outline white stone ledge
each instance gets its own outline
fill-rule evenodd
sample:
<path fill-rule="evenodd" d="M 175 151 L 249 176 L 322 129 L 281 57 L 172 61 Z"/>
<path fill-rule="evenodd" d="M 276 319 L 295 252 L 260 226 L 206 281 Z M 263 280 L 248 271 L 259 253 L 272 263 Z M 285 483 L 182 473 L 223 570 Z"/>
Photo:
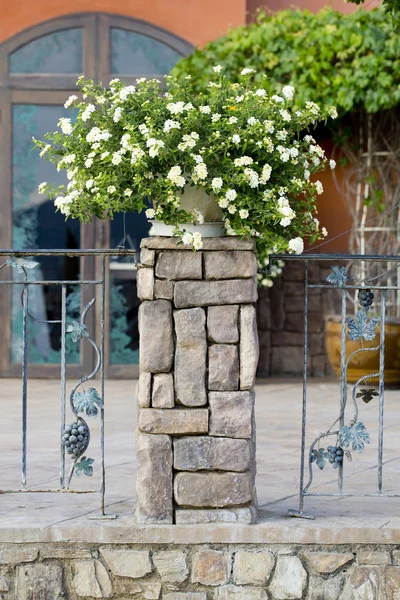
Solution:
<path fill-rule="evenodd" d="M 255 239 L 246 240 L 246 239 L 241 240 L 235 236 L 226 236 L 228 237 L 214 238 L 202 238 L 203 244 L 202 250 L 208 251 L 217 250 L 248 250 L 255 251 L 256 245 Z M 145 248 L 153 250 L 185 250 L 193 252 L 192 247 L 183 245 L 179 238 L 157 236 L 145 238 L 141 241 L 141 248 Z"/>

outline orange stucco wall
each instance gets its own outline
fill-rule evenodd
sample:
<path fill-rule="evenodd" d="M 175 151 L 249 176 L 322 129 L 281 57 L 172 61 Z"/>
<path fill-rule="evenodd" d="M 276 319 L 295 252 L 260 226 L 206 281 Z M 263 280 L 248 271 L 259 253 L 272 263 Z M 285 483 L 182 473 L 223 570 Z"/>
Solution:
<path fill-rule="evenodd" d="M 247 21 L 251 21 L 258 8 L 263 8 L 275 11 L 296 7 L 303 9 L 307 9 L 315 13 L 325 6 L 332 6 L 334 9 L 344 13 L 349 13 L 357 10 L 358 6 L 352 3 L 345 2 L 345 0 L 247 0 Z M 381 4 L 381 0 L 366 0 L 363 7 L 369 10 L 378 6 Z"/>
<path fill-rule="evenodd" d="M 47 20 L 74 13 L 91 12 L 106 12 L 140 19 L 163 28 L 181 37 L 192 44 L 201 46 L 226 32 L 229 27 L 245 23 L 246 17 L 246 0 L 69 0 L 65 2 L 58 0 L 0 0 L 0 43 L 17 33 L 27 28 Z"/>

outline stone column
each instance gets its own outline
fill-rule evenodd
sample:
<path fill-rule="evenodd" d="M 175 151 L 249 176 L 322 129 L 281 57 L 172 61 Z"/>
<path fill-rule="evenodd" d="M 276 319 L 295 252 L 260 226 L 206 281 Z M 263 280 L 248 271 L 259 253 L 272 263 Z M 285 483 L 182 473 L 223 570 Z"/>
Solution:
<path fill-rule="evenodd" d="M 253 523 L 257 516 L 257 504 L 255 487 L 255 456 L 254 385 L 259 352 L 255 305 L 257 295 L 255 241 L 242 241 L 234 237 L 204 239 L 202 252 L 187 249 L 174 238 L 155 237 L 143 239 L 138 276 L 138 295 L 142 302 L 139 312 L 140 350 L 140 375 L 138 385 L 138 427 L 136 443 L 138 464 L 137 487 L 137 520 L 142 523 L 196 523 L 229 522 Z"/>

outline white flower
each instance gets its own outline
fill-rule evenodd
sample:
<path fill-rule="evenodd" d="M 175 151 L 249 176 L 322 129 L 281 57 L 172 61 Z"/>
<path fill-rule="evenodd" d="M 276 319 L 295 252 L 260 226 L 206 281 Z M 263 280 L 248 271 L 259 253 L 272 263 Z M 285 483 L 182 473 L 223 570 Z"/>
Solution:
<path fill-rule="evenodd" d="M 178 149 L 182 151 L 193 148 L 196 144 L 196 140 L 197 141 L 199 137 L 197 133 L 193 132 L 189 135 L 190 134 L 185 134 L 182 139 L 183 141 L 179 144 L 178 145 Z"/>
<path fill-rule="evenodd" d="M 263 123 L 265 128 L 267 132 L 268 133 L 272 133 L 274 132 L 274 128 L 273 121 L 269 120 L 265 120 Z"/>
<path fill-rule="evenodd" d="M 323 192 L 323 186 L 322 184 L 318 179 L 315 183 L 316 190 L 318 195 L 321 195 Z"/>
<path fill-rule="evenodd" d="M 327 237 L 328 233 L 327 229 L 324 227 L 323 226 L 321 232 L 323 236 L 323 237 Z"/>
<path fill-rule="evenodd" d="M 181 175 L 182 171 L 181 167 L 179 166 L 175 166 L 170 169 L 170 170 L 167 176 L 167 180 L 168 179 L 173 183 L 179 187 L 184 187 L 185 183 L 186 183 L 185 178 Z"/>
<path fill-rule="evenodd" d="M 256 70 L 252 68 L 245 68 L 241 71 L 241 75 L 246 75 L 251 74 L 256 72 Z"/>
<path fill-rule="evenodd" d="M 92 188 L 94 184 L 94 180 L 92 179 L 86 181 L 86 188 L 88 189 Z"/>
<path fill-rule="evenodd" d="M 310 176 L 310 171 L 306 169 L 304 172 L 304 179 L 309 180 Z"/>
<path fill-rule="evenodd" d="M 92 152 L 88 154 L 88 158 L 94 158 L 96 156 L 96 152 L 92 151 L 94 152 Z"/>
<path fill-rule="evenodd" d="M 115 85 L 116 83 L 120 82 L 120 79 L 119 78 L 115 78 L 111 80 L 110 79 L 109 86 L 111 87 Z"/>
<path fill-rule="evenodd" d="M 263 167 L 262 173 L 260 179 L 261 183 L 266 184 L 266 183 L 270 178 L 272 170 L 272 168 L 269 164 L 265 164 Z"/>
<path fill-rule="evenodd" d="M 169 119 L 167 120 L 166 120 L 163 127 L 163 131 L 166 133 L 173 129 L 179 129 L 180 127 L 180 123 L 176 121 Z"/>
<path fill-rule="evenodd" d="M 148 219 L 153 219 L 155 216 L 155 210 L 151 208 L 145 211 L 145 214 Z"/>
<path fill-rule="evenodd" d="M 253 163 L 253 159 L 251 157 L 247 156 L 243 156 L 234 160 L 234 165 L 237 166 L 244 166 L 249 165 Z"/>
<path fill-rule="evenodd" d="M 228 211 L 231 215 L 232 214 L 236 213 L 237 209 L 235 205 L 229 205 L 228 207 Z"/>
<path fill-rule="evenodd" d="M 124 109 L 121 107 L 117 107 L 115 111 L 114 112 L 113 118 L 114 122 L 118 123 L 120 121 L 122 114 L 122 113 Z"/>
<path fill-rule="evenodd" d="M 198 179 L 204 179 L 206 178 L 208 173 L 206 165 L 203 163 L 199 163 L 195 166 L 194 171 L 194 172 Z"/>
<path fill-rule="evenodd" d="M 303 252 L 304 248 L 304 243 L 302 239 L 303 238 L 298 237 L 290 240 L 288 246 L 289 252 L 297 254 L 301 254 Z"/>
<path fill-rule="evenodd" d="M 293 158 L 296 158 L 299 154 L 299 152 L 297 148 L 295 147 L 293 147 L 289 149 L 290 156 Z"/>
<path fill-rule="evenodd" d="M 217 65 L 213 67 L 213 71 L 217 73 L 220 73 L 223 68 L 222 65 Z"/>
<path fill-rule="evenodd" d="M 336 107 L 332 106 L 328 108 L 328 112 L 329 116 L 334 119 L 337 118 L 338 114 Z"/>
<path fill-rule="evenodd" d="M 71 119 L 67 118 L 61 118 L 58 123 L 58 126 L 61 128 L 62 132 L 66 135 L 70 135 L 72 132 L 73 128 L 71 124 Z"/>
<path fill-rule="evenodd" d="M 292 220 L 288 217 L 284 217 L 280 220 L 280 224 L 282 227 L 286 227 L 290 225 L 291 221 Z"/>
<path fill-rule="evenodd" d="M 51 147 L 51 145 L 50 144 L 46 144 L 43 149 L 42 149 L 40 153 L 40 157 L 43 157 Z"/>
<path fill-rule="evenodd" d="M 222 198 L 218 201 L 218 205 L 222 208 L 227 208 L 229 204 L 228 200 L 224 198 Z"/>
<path fill-rule="evenodd" d="M 237 197 L 237 193 L 235 189 L 230 189 L 226 192 L 225 197 L 226 199 L 230 201 L 234 201 Z"/>
<path fill-rule="evenodd" d="M 46 190 L 45 189 L 47 185 L 47 182 L 45 181 L 41 183 L 40 183 L 38 187 L 38 192 L 41 196 L 42 195 L 44 194 Z"/>
<path fill-rule="evenodd" d="M 129 95 L 135 92 L 136 90 L 135 86 L 131 86 L 133 85 L 125 87 L 121 90 L 119 95 L 121 100 L 125 101 Z"/>
<path fill-rule="evenodd" d="M 131 193 L 133 193 L 131 189 L 127 188 L 124 192 L 124 196 L 129 197 L 133 194 Z"/>
<path fill-rule="evenodd" d="M 238 134 L 234 134 L 232 137 L 232 142 L 235 144 L 239 144 L 241 140 L 240 136 Z"/>
<path fill-rule="evenodd" d="M 202 213 L 198 210 L 194 208 L 192 212 L 195 222 L 199 224 L 203 224 L 204 222 L 204 217 Z"/>
<path fill-rule="evenodd" d="M 191 245 L 193 242 L 193 236 L 191 233 L 187 232 L 182 236 L 182 241 L 184 245 Z"/>
<path fill-rule="evenodd" d="M 258 123 L 260 121 L 254 117 L 250 117 L 247 121 L 247 123 L 251 126 L 252 126 Z"/>
<path fill-rule="evenodd" d="M 214 113 L 211 118 L 212 122 L 216 122 L 220 120 L 221 116 L 222 115 L 218 113 Z"/>
<path fill-rule="evenodd" d="M 185 103 L 184 109 L 185 111 L 189 111 L 194 109 L 194 107 L 192 103 L 187 103 L 186 105 Z"/>
<path fill-rule="evenodd" d="M 196 163 L 203 163 L 204 161 L 203 157 L 199 154 L 195 155 L 193 155 L 193 158 Z"/>
<path fill-rule="evenodd" d="M 139 159 L 145 155 L 145 152 L 139 147 L 132 149 L 131 160 L 131 164 L 135 164 L 137 161 Z"/>
<path fill-rule="evenodd" d="M 257 89 L 255 93 L 256 96 L 262 97 L 266 95 L 266 90 L 261 88 L 259 89 Z"/>
<path fill-rule="evenodd" d="M 79 98 L 75 95 L 70 95 L 66 102 L 64 103 L 64 107 L 67 108 L 76 100 Z"/>
<path fill-rule="evenodd" d="M 129 133 L 125 133 L 121 138 L 120 145 L 126 150 L 130 150 L 131 148 L 130 139 L 131 137 Z"/>
<path fill-rule="evenodd" d="M 286 110 L 281 110 L 279 111 L 283 119 L 283 120 L 288 122 L 291 121 L 291 117 L 290 113 Z"/>
<path fill-rule="evenodd" d="M 103 159 L 107 157 L 108 155 L 109 157 L 110 152 L 108 151 L 103 152 L 100 156 L 101 159 Z"/>
<path fill-rule="evenodd" d="M 92 104 L 88 104 L 85 109 L 81 116 L 82 120 L 83 121 L 87 121 L 90 117 L 92 113 L 96 110 L 95 106 Z"/>
<path fill-rule="evenodd" d="M 313 220 L 315 224 L 317 230 L 319 229 L 319 225 L 320 223 L 318 219 L 316 218 L 313 219 Z"/>
<path fill-rule="evenodd" d="M 277 95 L 274 95 L 270 98 L 273 100 L 277 103 L 283 103 L 284 101 L 285 100 L 281 97 Z"/>
<path fill-rule="evenodd" d="M 182 113 L 185 109 L 185 103 L 181 101 L 179 101 L 179 102 L 167 104 L 167 110 L 173 114 L 177 114 Z"/>
<path fill-rule="evenodd" d="M 239 95 L 241 96 L 236 96 L 235 99 L 236 102 L 239 103 L 243 101 L 244 99 L 244 95 Z"/>
<path fill-rule="evenodd" d="M 196 250 L 198 250 L 202 248 L 203 247 L 203 243 L 201 237 L 201 233 L 197 232 L 196 232 L 194 233 L 193 234 L 193 248 Z"/>
<path fill-rule="evenodd" d="M 137 79 L 137 84 L 143 83 L 146 82 L 146 78 L 144 77 Z"/>
<path fill-rule="evenodd" d="M 248 217 L 249 213 L 247 209 L 241 209 L 240 211 L 239 209 L 239 214 L 240 218 L 245 219 Z"/>
<path fill-rule="evenodd" d="M 90 168 L 92 166 L 93 162 L 93 158 L 87 158 L 84 164 L 85 164 L 85 167 Z"/>
<path fill-rule="evenodd" d="M 155 157 L 159 154 L 159 150 L 164 147 L 165 147 L 165 143 L 161 140 L 154 138 L 149 138 L 146 143 L 146 145 L 149 149 L 149 153 L 150 157 Z"/>
<path fill-rule="evenodd" d="M 109 186 L 108 185 L 107 192 L 111 194 L 112 194 L 116 191 L 116 187 L 113 185 Z"/>
<path fill-rule="evenodd" d="M 332 170 L 335 169 L 336 165 L 336 163 L 332 158 L 329 162 L 330 167 Z"/>
<path fill-rule="evenodd" d="M 112 164 L 116 165 L 120 164 L 122 160 L 122 155 L 119 153 L 121 152 L 114 152 L 112 156 Z"/>
<path fill-rule="evenodd" d="M 280 158 L 282 161 L 283 162 L 288 162 L 290 158 L 290 150 L 282 146 L 277 146 L 277 149 L 280 154 Z"/>
<path fill-rule="evenodd" d="M 308 110 L 311 114 L 316 116 L 319 114 L 320 110 L 319 106 L 316 103 L 312 102 L 306 102 L 306 110 Z"/>
<path fill-rule="evenodd" d="M 98 104 L 104 104 L 106 101 L 106 97 L 102 96 L 96 98 Z"/>
<path fill-rule="evenodd" d="M 248 168 L 247 167 L 244 171 L 245 178 L 251 188 L 255 188 L 258 187 L 259 183 L 259 178 L 257 172 L 252 169 Z"/>
<path fill-rule="evenodd" d="M 210 106 L 206 105 L 200 107 L 200 112 L 204 114 L 210 114 L 211 112 L 211 110 Z"/>
<path fill-rule="evenodd" d="M 149 133 L 148 127 L 144 124 L 140 124 L 138 127 L 140 133 L 144 136 L 148 135 Z"/>
<path fill-rule="evenodd" d="M 282 90 L 282 93 L 285 98 L 291 100 L 293 99 L 295 89 L 293 86 L 287 85 L 289 86 L 285 86 Z"/>
<path fill-rule="evenodd" d="M 223 185 L 223 181 L 222 178 L 218 177 L 212 179 L 211 185 L 214 191 L 215 192 L 216 192 L 220 191 Z"/>
<path fill-rule="evenodd" d="M 230 117 L 228 120 L 228 124 L 236 124 L 238 121 L 237 117 Z"/>

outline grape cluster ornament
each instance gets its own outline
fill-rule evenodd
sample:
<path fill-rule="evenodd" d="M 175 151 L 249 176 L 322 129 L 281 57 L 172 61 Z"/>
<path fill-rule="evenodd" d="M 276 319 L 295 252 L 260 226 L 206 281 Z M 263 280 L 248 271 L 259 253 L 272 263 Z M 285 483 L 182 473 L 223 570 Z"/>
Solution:
<path fill-rule="evenodd" d="M 82 418 L 78 418 L 78 420 L 65 426 L 63 433 L 63 443 L 66 449 L 66 453 L 71 456 L 71 458 L 77 459 L 81 457 L 88 448 L 90 440 L 90 433 L 88 425 Z"/>

